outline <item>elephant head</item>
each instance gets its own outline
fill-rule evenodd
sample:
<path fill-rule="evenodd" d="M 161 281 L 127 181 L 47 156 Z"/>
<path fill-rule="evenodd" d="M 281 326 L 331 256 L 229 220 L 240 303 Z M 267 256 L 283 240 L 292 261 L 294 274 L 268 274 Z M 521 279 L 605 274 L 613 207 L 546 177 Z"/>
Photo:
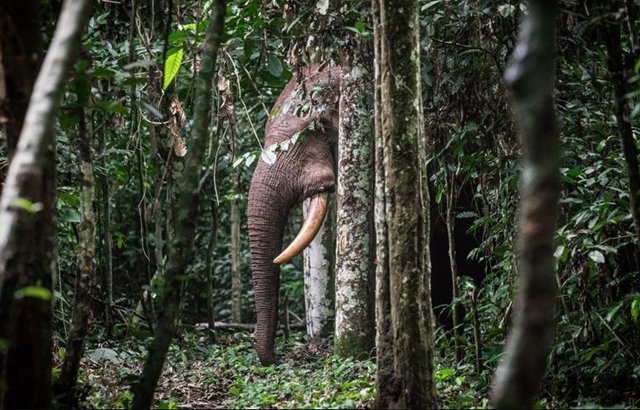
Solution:
<path fill-rule="evenodd" d="M 266 123 L 264 147 L 270 154 L 259 159 L 252 178 L 248 201 L 248 222 L 252 272 L 257 315 L 255 347 L 262 364 L 267 365 L 275 362 L 274 343 L 277 324 L 278 298 L 280 278 L 279 265 L 288 261 L 301 252 L 315 237 L 325 217 L 329 193 L 335 190 L 335 167 L 337 158 L 338 114 L 337 110 L 340 78 L 340 68 L 316 64 L 302 69 L 286 86 L 277 100 Z M 308 215 L 299 233 L 290 245 L 282 252 L 284 229 L 291 209 L 306 198 L 311 198 Z M 277 157 L 273 160 L 274 152 Z"/>

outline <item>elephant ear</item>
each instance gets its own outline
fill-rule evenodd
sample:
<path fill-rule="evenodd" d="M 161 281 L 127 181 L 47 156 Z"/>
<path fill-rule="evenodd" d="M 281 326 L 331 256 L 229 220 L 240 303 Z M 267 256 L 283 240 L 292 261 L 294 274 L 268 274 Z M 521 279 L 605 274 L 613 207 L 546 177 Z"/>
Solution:
<path fill-rule="evenodd" d="M 299 75 L 293 77 L 285 87 L 272 109 L 265 128 L 265 147 L 283 142 L 295 135 L 301 133 L 317 121 L 330 117 L 336 103 L 339 90 L 340 72 L 339 67 L 328 68 L 324 65 L 315 64 L 303 69 Z"/>

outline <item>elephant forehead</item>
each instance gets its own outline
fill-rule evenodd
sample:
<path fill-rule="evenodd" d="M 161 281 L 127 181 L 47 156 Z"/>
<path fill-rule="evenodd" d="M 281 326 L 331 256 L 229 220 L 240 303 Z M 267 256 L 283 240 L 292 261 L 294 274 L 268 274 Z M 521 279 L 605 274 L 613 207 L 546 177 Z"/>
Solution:
<path fill-rule="evenodd" d="M 282 114 L 268 122 L 265 131 L 265 142 L 267 146 L 284 141 L 284 140 L 292 137 L 296 134 L 304 130 L 305 128 L 311 120 L 307 117 L 298 117 L 291 114 Z"/>

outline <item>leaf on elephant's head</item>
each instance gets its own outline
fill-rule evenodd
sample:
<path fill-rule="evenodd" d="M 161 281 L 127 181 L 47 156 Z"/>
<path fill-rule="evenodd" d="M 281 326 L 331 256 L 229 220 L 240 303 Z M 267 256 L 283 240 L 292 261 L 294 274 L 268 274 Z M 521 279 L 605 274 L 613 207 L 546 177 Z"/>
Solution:
<path fill-rule="evenodd" d="M 277 155 L 274 150 L 273 151 L 270 147 L 262 151 L 261 158 L 263 161 L 269 165 L 273 165 L 277 159 Z"/>

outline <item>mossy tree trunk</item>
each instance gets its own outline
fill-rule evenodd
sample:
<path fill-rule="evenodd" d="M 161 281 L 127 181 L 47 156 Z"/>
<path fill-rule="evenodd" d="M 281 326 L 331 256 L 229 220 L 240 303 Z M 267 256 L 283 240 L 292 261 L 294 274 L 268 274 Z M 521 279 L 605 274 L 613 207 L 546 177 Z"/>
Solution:
<path fill-rule="evenodd" d="M 374 334 L 373 286 L 374 276 L 373 219 L 373 111 L 371 93 L 373 82 L 373 52 L 370 38 L 349 35 L 341 59 L 342 76 L 340 89 L 337 194 L 336 295 L 335 349 L 337 354 L 364 358 L 372 353 L 375 341 Z"/>
<path fill-rule="evenodd" d="M 511 92 L 516 120 L 523 145 L 523 167 L 520 190 L 521 194 L 519 230 L 519 292 L 516 305 L 514 325 L 507 340 L 504 359 L 496 372 L 492 395 L 492 405 L 500 409 L 532 408 L 546 366 L 548 352 L 552 342 L 555 328 L 554 309 L 557 288 L 554 271 L 554 233 L 559 210 L 560 182 L 559 166 L 560 162 L 560 145 L 553 98 L 555 63 L 555 20 L 557 5 L 555 0 L 530 0 L 528 7 L 528 14 L 522 22 L 517 46 L 504 75 L 505 82 Z"/>
<path fill-rule="evenodd" d="M 55 173 L 55 139 L 53 134 L 57 110 L 68 74 L 78 55 L 82 32 L 90 17 L 93 0 L 68 0 L 64 4 L 54 35 L 34 86 L 16 149 L 8 173 L 0 202 L 0 339 L 2 343 L 1 362 L 2 405 L 6 408 L 49 408 L 51 404 L 52 304 L 52 279 L 55 268 L 54 245 Z"/>
<path fill-rule="evenodd" d="M 178 179 L 175 189 L 176 197 L 172 209 L 172 219 L 174 223 L 174 232 L 169 243 L 168 251 L 169 255 L 165 278 L 165 282 L 157 325 L 152 343 L 139 381 L 134 387 L 133 408 L 150 408 L 153 401 L 153 393 L 159 380 L 169 347 L 177 328 L 184 275 L 193 254 L 193 241 L 198 213 L 198 188 L 201 171 L 202 155 L 206 150 L 209 133 L 212 81 L 215 73 L 215 63 L 222 38 L 226 5 L 225 0 L 218 0 L 211 3 L 211 13 L 205 40 L 202 47 L 201 67 L 196 80 L 195 108 L 193 126 L 184 168 Z"/>
<path fill-rule="evenodd" d="M 417 1 L 381 1 L 373 8 L 378 13 L 374 27 L 377 44 L 376 64 L 378 93 L 376 131 L 376 170 L 383 173 L 375 178 L 380 194 L 376 201 L 376 232 L 386 232 L 386 237 L 378 240 L 378 271 L 378 283 L 378 301 L 385 309 L 378 307 L 378 348 L 385 352 L 384 360 L 378 362 L 378 375 L 386 379 L 385 383 L 378 383 L 376 407 L 425 408 L 436 408 L 435 386 L 433 375 L 433 326 L 430 302 L 428 236 L 428 193 L 426 189 L 425 161 L 425 141 L 423 132 L 420 73 L 419 30 L 419 6 Z"/>

